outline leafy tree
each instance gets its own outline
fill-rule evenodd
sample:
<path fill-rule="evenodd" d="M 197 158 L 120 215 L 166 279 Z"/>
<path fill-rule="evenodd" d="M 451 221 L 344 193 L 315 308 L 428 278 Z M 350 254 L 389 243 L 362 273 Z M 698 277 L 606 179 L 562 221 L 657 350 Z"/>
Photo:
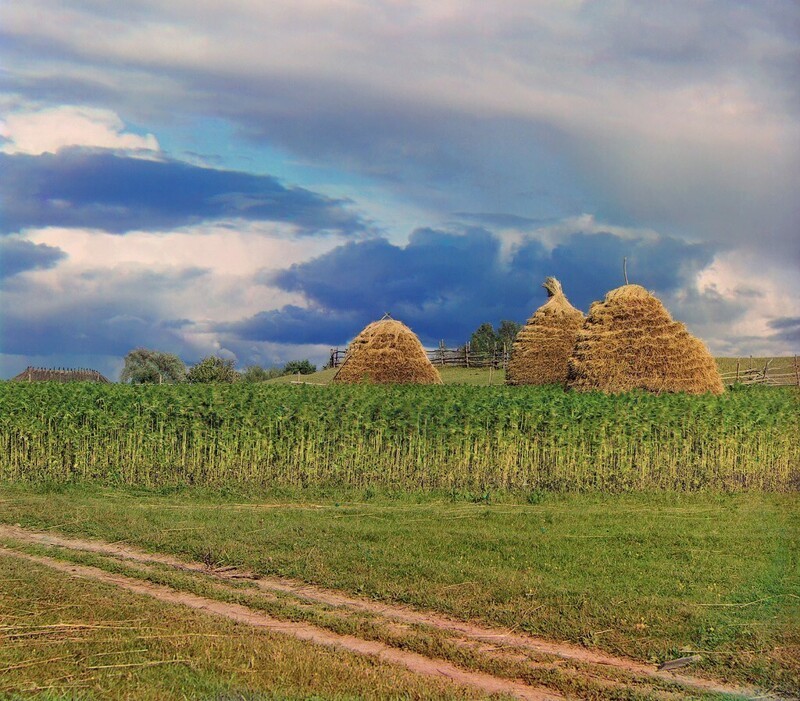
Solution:
<path fill-rule="evenodd" d="M 508 320 L 502 320 L 497 331 L 497 340 L 500 345 L 505 344 L 507 349 L 510 349 L 512 344 L 518 333 L 522 329 L 522 324 Z"/>
<path fill-rule="evenodd" d="M 480 325 L 473 333 L 470 340 L 470 351 L 476 353 L 488 353 L 493 352 L 498 341 L 495 331 L 491 323 L 486 322 Z"/>
<path fill-rule="evenodd" d="M 239 379 L 239 373 L 234 369 L 234 360 L 228 360 L 213 356 L 207 356 L 189 370 L 186 376 L 187 381 L 191 383 L 233 383 Z"/>
<path fill-rule="evenodd" d="M 261 382 L 278 377 L 284 374 L 284 371 L 280 368 L 264 368 L 257 365 L 253 365 L 247 367 L 240 375 L 240 380 L 243 382 L 256 383 Z"/>
<path fill-rule="evenodd" d="M 186 377 L 186 368 L 184 363 L 177 355 L 144 348 L 138 348 L 129 352 L 124 359 L 124 366 L 120 376 L 120 381 L 124 383 L 139 384 L 153 383 L 158 384 L 169 384 L 183 382 Z"/>
<path fill-rule="evenodd" d="M 316 365 L 312 364 L 307 358 L 303 360 L 295 360 L 287 363 L 284 368 L 284 374 L 303 374 L 301 375 L 316 373 Z"/>

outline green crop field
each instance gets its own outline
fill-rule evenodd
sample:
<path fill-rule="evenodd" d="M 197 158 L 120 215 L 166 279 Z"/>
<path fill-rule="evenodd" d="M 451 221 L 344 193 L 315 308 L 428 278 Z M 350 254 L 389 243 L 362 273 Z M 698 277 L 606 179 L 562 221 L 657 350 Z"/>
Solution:
<path fill-rule="evenodd" d="M 541 490 L 758 489 L 792 491 L 800 484 L 800 395 L 792 388 L 738 388 L 719 397 L 633 393 L 619 396 L 570 393 L 556 387 L 407 386 L 385 387 L 365 386 L 195 385 L 149 386 L 4 383 L 0 385 L 0 479 L 35 481 L 99 480 L 104 483 L 155 486 L 183 484 L 384 487 L 401 489 L 535 492 Z"/>

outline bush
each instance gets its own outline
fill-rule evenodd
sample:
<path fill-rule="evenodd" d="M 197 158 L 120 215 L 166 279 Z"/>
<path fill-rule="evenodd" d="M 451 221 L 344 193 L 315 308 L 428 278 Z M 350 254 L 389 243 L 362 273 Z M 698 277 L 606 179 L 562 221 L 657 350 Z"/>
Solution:
<path fill-rule="evenodd" d="M 254 383 L 263 382 L 283 375 L 285 373 L 282 369 L 273 367 L 271 368 L 265 368 L 255 365 L 247 367 L 240 375 L 240 380 L 243 382 Z"/>
<path fill-rule="evenodd" d="M 303 360 L 297 360 L 288 362 L 284 368 L 284 374 L 300 374 L 302 375 L 316 373 L 316 365 L 312 364 L 307 358 Z"/>
<path fill-rule="evenodd" d="M 234 360 L 227 360 L 214 356 L 208 356 L 190 369 L 186 376 L 186 380 L 190 383 L 231 383 L 236 382 L 239 378 L 239 373 L 234 369 Z"/>
<path fill-rule="evenodd" d="M 186 368 L 184 363 L 177 355 L 144 348 L 138 348 L 129 352 L 124 359 L 124 366 L 119 379 L 123 383 L 138 384 L 170 384 L 182 382 L 186 376 Z"/>

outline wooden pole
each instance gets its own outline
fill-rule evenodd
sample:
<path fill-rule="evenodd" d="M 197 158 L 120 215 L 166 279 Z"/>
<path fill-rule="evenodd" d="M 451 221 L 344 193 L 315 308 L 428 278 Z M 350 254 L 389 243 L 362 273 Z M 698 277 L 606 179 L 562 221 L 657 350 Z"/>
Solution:
<path fill-rule="evenodd" d="M 740 375 L 740 360 L 741 359 L 737 358 L 736 375 L 736 381 L 737 385 L 739 383 Z"/>
<path fill-rule="evenodd" d="M 796 354 L 794 357 L 794 364 L 796 379 L 796 383 L 799 388 L 800 386 L 800 366 L 798 366 L 798 357 Z"/>

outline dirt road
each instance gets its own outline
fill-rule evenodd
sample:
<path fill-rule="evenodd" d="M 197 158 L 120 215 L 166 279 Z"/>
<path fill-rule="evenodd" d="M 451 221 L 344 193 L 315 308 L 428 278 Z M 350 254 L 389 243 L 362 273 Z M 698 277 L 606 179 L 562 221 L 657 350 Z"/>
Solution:
<path fill-rule="evenodd" d="M 167 602 L 189 607 L 319 644 L 338 647 L 398 664 L 417 673 L 447 678 L 491 694 L 505 694 L 521 699 L 546 700 L 580 696 L 581 685 L 590 684 L 594 690 L 631 688 L 654 697 L 676 699 L 713 693 L 749 698 L 767 698 L 753 689 L 737 687 L 702 678 L 660 670 L 654 666 L 563 643 L 554 642 L 515 632 L 452 619 L 434 612 L 422 611 L 399 605 L 387 605 L 291 580 L 259 576 L 233 568 L 214 569 L 200 562 L 192 562 L 123 545 L 67 537 L 51 533 L 34 532 L 14 526 L 0 525 L 0 555 L 27 559 L 71 576 L 110 584 Z M 251 606 L 222 600 L 244 580 L 251 590 L 310 608 L 309 621 L 285 620 Z M 212 581 L 221 595 L 219 599 L 201 595 L 179 588 L 143 580 L 147 576 L 152 580 L 153 568 L 167 569 Z M 103 567 L 68 561 L 87 553 L 127 564 L 133 569 L 124 575 L 107 571 Z M 440 636 L 441 656 L 414 650 L 415 635 Z M 356 630 L 367 620 L 369 635 L 344 634 L 333 629 L 348 626 Z M 52 551 L 47 554 L 24 552 L 21 548 L 32 545 L 45 546 Z M 469 655 L 451 655 L 452 659 L 444 659 L 447 650 L 465 651 Z M 564 681 L 545 685 L 536 681 L 551 678 Z M 327 627 L 316 620 L 333 621 Z"/>

